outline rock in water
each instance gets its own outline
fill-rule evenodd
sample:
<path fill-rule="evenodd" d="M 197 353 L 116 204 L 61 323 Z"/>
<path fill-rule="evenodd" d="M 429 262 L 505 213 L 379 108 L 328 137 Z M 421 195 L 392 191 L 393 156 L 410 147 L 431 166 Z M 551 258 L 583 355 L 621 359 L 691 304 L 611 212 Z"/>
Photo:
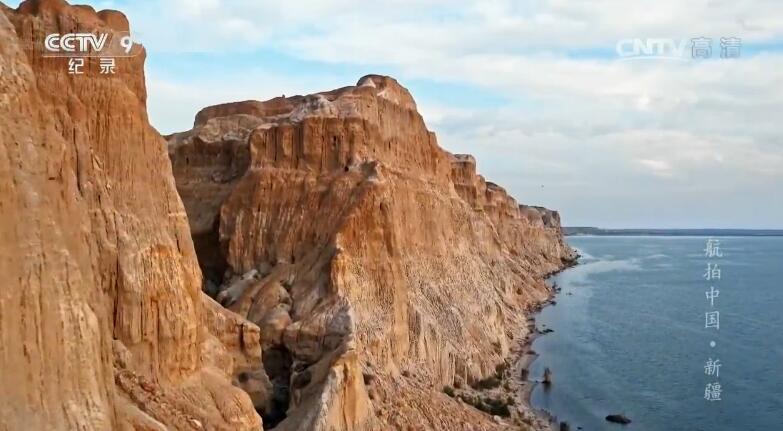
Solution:
<path fill-rule="evenodd" d="M 611 415 L 607 415 L 605 419 L 610 422 L 621 424 L 627 424 L 631 423 L 631 420 L 625 416 L 621 414 L 615 414 Z"/>
<path fill-rule="evenodd" d="M 547 367 L 544 371 L 542 383 L 546 385 L 548 385 L 552 383 L 552 374 L 551 370 Z"/>

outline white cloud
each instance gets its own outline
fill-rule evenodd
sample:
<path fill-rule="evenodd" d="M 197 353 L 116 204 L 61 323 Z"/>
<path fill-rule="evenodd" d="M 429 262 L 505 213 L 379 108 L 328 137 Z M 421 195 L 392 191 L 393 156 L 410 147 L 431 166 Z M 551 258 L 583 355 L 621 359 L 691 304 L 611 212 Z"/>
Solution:
<path fill-rule="evenodd" d="M 655 2 L 543 0 L 533 1 L 495 0 L 398 0 L 379 2 L 340 0 L 304 0 L 283 2 L 267 0 L 160 0 L 122 5 L 153 57 L 175 52 L 235 53 L 239 57 L 260 47 L 282 50 L 293 57 L 319 63 L 375 66 L 399 70 L 401 83 L 414 79 L 470 85 L 512 101 L 508 105 L 486 108 L 449 104 L 434 95 L 418 103 L 427 122 L 447 149 L 476 154 L 481 172 L 507 187 L 522 201 L 561 208 L 567 224 L 656 225 L 712 224 L 778 227 L 783 215 L 783 200 L 762 198 L 778 194 L 783 184 L 783 146 L 779 113 L 783 111 L 783 55 L 776 53 L 748 56 L 736 60 L 620 62 L 612 58 L 618 39 L 742 36 L 744 43 L 782 44 L 783 4 L 776 0 L 663 0 Z M 255 70 L 228 70 L 222 77 L 176 76 L 149 70 L 150 111 L 153 122 L 167 132 L 188 127 L 196 111 L 204 106 L 227 101 L 329 89 L 353 82 L 339 82 L 315 66 L 305 80 L 263 70 L 263 59 Z M 747 211 L 749 196 L 765 203 L 764 211 Z M 614 213 L 604 209 L 620 205 L 625 209 Z"/>
<path fill-rule="evenodd" d="M 535 48 L 605 46 L 613 49 L 616 40 L 632 37 L 652 37 L 741 36 L 748 40 L 770 40 L 783 36 L 783 9 L 777 0 L 700 0 L 684 2 L 677 0 L 661 0 L 654 3 L 619 0 L 568 1 L 562 0 L 521 1 L 511 0 L 430 0 L 426 1 L 402 0 L 375 2 L 344 0 L 302 0 L 291 2 L 264 0 L 174 0 L 166 2 L 153 2 L 153 8 L 167 19 L 175 18 L 185 25 L 199 26 L 201 32 L 212 33 L 220 40 L 227 40 L 224 30 L 238 20 L 253 25 L 252 37 L 241 33 L 232 34 L 237 41 L 264 43 L 270 34 L 291 36 L 291 46 L 321 46 L 348 57 L 348 61 L 375 61 L 372 47 L 384 52 L 402 47 L 409 52 L 444 52 L 452 54 L 469 50 L 507 52 Z M 314 50 L 310 54 L 324 57 L 324 53 Z M 309 35 L 296 34 L 305 29 Z M 131 4 L 128 8 L 144 7 Z"/>
<path fill-rule="evenodd" d="M 636 161 L 643 166 L 649 168 L 653 174 L 662 177 L 667 178 L 673 175 L 671 166 L 668 162 L 663 160 L 644 159 L 640 159 Z"/>

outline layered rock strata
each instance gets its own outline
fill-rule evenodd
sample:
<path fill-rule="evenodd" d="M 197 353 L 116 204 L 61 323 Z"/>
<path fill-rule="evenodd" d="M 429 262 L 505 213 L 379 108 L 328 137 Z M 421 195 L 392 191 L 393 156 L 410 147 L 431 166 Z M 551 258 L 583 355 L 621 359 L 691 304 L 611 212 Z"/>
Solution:
<path fill-rule="evenodd" d="M 3 276 L 0 315 L 0 430 L 259 430 L 262 423 L 248 394 L 264 393 L 268 385 L 256 371 L 261 367 L 261 341 L 258 327 L 222 307 L 202 293 L 202 279 L 182 202 L 177 194 L 163 138 L 148 124 L 142 54 L 116 60 L 116 75 L 100 74 L 98 59 L 86 59 L 83 75 L 68 75 L 68 58 L 43 58 L 44 37 L 56 33 L 127 33 L 129 21 L 119 12 L 72 6 L 61 0 L 27 0 L 14 10 L 0 4 L 0 272 Z"/>
<path fill-rule="evenodd" d="M 474 384 L 495 373 L 504 362 L 527 312 L 550 294 L 542 278 L 569 263 L 575 256 L 563 240 L 557 212 L 518 204 L 504 189 L 478 176 L 473 156 L 448 154 L 426 127 L 409 92 L 390 77 L 371 75 L 360 79 L 357 85 L 311 95 L 210 106 L 197 114 L 193 130 L 170 136 L 168 146 L 177 187 L 186 208 L 201 267 L 208 278 L 207 290 L 222 304 L 261 327 L 265 371 L 272 385 L 271 396 L 255 398 L 255 404 L 271 428 L 286 430 L 441 429 L 496 429 L 505 425 L 441 392 L 445 385 Z"/>

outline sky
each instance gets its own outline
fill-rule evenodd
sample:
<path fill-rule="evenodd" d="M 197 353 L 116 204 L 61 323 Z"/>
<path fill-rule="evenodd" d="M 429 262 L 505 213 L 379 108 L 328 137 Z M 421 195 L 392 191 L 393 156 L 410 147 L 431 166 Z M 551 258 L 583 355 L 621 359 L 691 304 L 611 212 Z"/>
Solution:
<path fill-rule="evenodd" d="M 783 228 L 783 3 L 779 0 L 660 0 L 655 2 L 620 0 L 481 0 L 399 0 L 377 1 L 325 0 L 99 0 L 82 2 L 99 9 L 120 9 L 129 17 L 134 37 L 147 47 L 148 108 L 152 124 L 164 134 L 189 129 L 198 110 L 212 104 L 322 91 L 353 84 L 363 75 L 373 73 L 391 75 L 411 91 L 430 130 L 437 133 L 440 145 L 451 152 L 474 154 L 480 174 L 506 188 L 519 202 L 559 209 L 565 225 L 622 228 Z M 635 40 L 672 42 L 666 47 L 685 47 L 678 57 L 631 58 Z M 721 38 L 741 38 L 740 58 L 721 58 Z M 692 38 L 711 38 L 711 58 L 692 58 Z"/>

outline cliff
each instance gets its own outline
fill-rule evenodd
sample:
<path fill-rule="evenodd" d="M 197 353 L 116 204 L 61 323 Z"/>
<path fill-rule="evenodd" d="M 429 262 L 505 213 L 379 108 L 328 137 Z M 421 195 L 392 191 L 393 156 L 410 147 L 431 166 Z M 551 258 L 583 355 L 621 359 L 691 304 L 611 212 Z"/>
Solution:
<path fill-rule="evenodd" d="M 360 79 L 357 85 L 312 95 L 225 104 L 206 108 L 197 114 L 193 130 L 169 136 L 168 149 L 177 186 L 187 212 L 200 264 L 208 280 L 206 290 L 225 306 L 261 327 L 264 371 L 272 389 L 253 399 L 267 426 L 282 430 L 443 429 L 458 430 L 496 429 L 506 425 L 442 392 L 442 387 L 474 385 L 504 368 L 513 342 L 522 335 L 526 314 L 550 294 L 542 278 L 569 263 L 575 256 L 563 240 L 558 213 L 543 208 L 519 205 L 504 189 L 478 176 L 473 156 L 452 154 L 440 148 L 434 134 L 428 131 L 411 94 L 392 78 L 373 75 Z"/>
<path fill-rule="evenodd" d="M 192 130 L 170 136 L 168 146 L 147 119 L 143 47 L 132 57 L 117 58 L 116 75 L 100 75 L 98 59 L 87 59 L 82 75 L 68 75 L 68 59 L 42 57 L 43 39 L 50 33 L 89 32 L 123 34 L 131 27 L 122 13 L 70 5 L 62 0 L 27 0 L 14 10 L 0 4 L 0 265 L 5 280 L 0 305 L 0 430 L 38 429 L 57 430 L 260 430 L 465 429 L 500 429 L 508 425 L 443 393 L 443 386 L 477 386 L 505 368 L 514 342 L 522 336 L 526 314 L 549 294 L 542 277 L 568 263 L 574 255 L 563 241 L 557 212 L 518 204 L 505 190 L 478 175 L 473 157 L 445 152 L 423 122 L 410 93 L 390 77 L 366 76 L 355 85 L 314 95 L 217 105 L 199 112 Z"/>
<path fill-rule="evenodd" d="M 260 367 L 261 346 L 259 328 L 223 308 L 202 293 L 202 279 L 182 202 L 177 194 L 163 138 L 147 122 L 143 51 L 137 56 L 117 59 L 115 75 L 99 75 L 98 59 L 88 59 L 82 75 L 69 75 L 67 58 L 42 58 L 43 39 L 50 33 L 96 32 L 117 34 L 129 30 L 128 20 L 119 12 L 72 6 L 61 0 L 28 0 L 14 10 L 0 4 L 0 272 L 3 276 L 0 319 L 0 430 L 200 430 L 258 430 L 262 424 L 249 396 L 231 382 L 249 389 L 264 387 L 253 372 Z"/>

